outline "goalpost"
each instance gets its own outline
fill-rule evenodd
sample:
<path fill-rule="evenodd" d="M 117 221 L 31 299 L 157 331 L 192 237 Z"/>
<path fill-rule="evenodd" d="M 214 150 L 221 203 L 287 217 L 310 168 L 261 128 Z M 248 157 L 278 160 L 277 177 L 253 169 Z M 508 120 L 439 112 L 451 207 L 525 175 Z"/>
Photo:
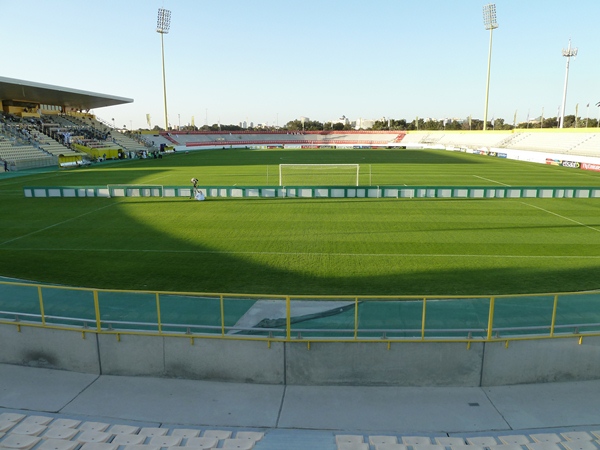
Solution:
<path fill-rule="evenodd" d="M 360 164 L 279 164 L 279 186 L 329 186 L 333 185 L 346 186 L 359 186 L 359 180 Z"/>

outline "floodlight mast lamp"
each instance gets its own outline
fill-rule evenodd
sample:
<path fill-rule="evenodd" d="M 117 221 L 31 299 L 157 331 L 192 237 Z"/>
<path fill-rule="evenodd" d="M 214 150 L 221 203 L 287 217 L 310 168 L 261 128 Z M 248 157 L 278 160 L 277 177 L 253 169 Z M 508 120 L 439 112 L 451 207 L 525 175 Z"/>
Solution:
<path fill-rule="evenodd" d="M 484 23 L 485 29 L 490 31 L 487 74 L 486 89 L 485 105 L 483 126 L 483 130 L 487 130 L 488 105 L 489 97 L 490 74 L 491 68 L 492 42 L 492 34 L 494 29 L 498 28 L 498 24 L 496 18 L 496 9 L 495 4 L 491 4 L 484 5 L 483 9 L 483 13 Z"/>
<path fill-rule="evenodd" d="M 569 40 L 569 44 L 567 49 L 563 49 L 562 55 L 567 58 L 566 68 L 566 72 L 564 86 L 562 103 L 561 110 L 561 114 L 559 128 L 564 128 L 564 118 L 565 114 L 566 100 L 568 80 L 570 59 L 572 57 L 577 56 L 578 48 L 571 49 L 571 40 Z"/>
<path fill-rule="evenodd" d="M 164 48 L 164 43 L 163 39 L 164 35 L 168 33 L 170 28 L 171 15 L 171 11 L 161 8 L 160 7 L 158 11 L 157 26 L 156 30 L 161 36 L 161 43 L 162 63 L 163 85 L 164 108 L 165 122 L 165 131 L 169 129 L 168 124 L 167 104 L 166 87 L 165 69 Z"/>

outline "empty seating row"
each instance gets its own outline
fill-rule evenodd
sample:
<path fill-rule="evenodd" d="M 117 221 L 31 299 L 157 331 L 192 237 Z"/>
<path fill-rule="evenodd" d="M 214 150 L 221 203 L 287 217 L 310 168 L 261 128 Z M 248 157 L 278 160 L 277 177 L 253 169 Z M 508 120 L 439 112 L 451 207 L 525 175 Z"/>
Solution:
<path fill-rule="evenodd" d="M 243 450 L 251 450 L 257 442 L 263 438 L 264 433 L 255 431 L 237 431 L 234 438 L 231 430 L 206 430 L 178 428 L 142 427 L 60 418 L 37 415 L 27 415 L 15 413 L 1 413 L 0 418 L 0 449 L 22 450 L 116 450 L 121 447 L 125 450 L 158 450 L 166 448 L 172 450 L 194 450 L 219 448 Z"/>
<path fill-rule="evenodd" d="M 458 437 L 438 437 L 432 438 L 425 436 L 372 435 L 366 437 L 362 435 L 336 435 L 337 450 L 444 450 L 448 449 L 453 450 L 600 450 L 600 430 L 588 431 L 571 431 L 558 433 L 515 434 L 494 436 Z"/>

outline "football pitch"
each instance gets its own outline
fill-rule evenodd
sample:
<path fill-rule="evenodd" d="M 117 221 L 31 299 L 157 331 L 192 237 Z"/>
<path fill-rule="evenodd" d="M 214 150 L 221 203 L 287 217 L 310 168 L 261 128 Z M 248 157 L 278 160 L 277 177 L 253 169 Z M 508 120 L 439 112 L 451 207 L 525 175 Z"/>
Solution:
<path fill-rule="evenodd" d="M 359 185 L 466 186 L 600 186 L 600 173 L 455 152 L 431 150 L 278 150 L 224 150 L 181 153 L 158 159 L 109 162 L 82 169 L 30 173 L 19 177 L 0 176 L 0 276 L 85 287 L 188 292 L 311 295 L 483 295 L 581 291 L 598 289 L 600 282 L 600 199 L 394 199 L 210 198 L 203 202 L 180 198 L 24 198 L 23 186 L 105 186 L 111 184 L 135 184 L 189 186 L 193 176 L 204 186 L 278 186 L 278 164 L 360 164 Z"/>

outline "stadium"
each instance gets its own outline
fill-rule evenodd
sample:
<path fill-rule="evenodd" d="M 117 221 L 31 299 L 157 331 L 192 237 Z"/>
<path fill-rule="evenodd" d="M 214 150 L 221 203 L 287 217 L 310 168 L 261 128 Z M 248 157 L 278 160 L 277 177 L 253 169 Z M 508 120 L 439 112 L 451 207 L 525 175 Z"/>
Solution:
<path fill-rule="evenodd" d="M 600 319 L 598 282 L 600 174 L 600 127 L 433 130 L 333 130 L 124 130 L 88 111 L 133 103 L 129 98 L 0 76 L 0 160 L 0 210 L 0 449 L 23 450 L 293 449 L 342 450 L 597 450 Z"/>

